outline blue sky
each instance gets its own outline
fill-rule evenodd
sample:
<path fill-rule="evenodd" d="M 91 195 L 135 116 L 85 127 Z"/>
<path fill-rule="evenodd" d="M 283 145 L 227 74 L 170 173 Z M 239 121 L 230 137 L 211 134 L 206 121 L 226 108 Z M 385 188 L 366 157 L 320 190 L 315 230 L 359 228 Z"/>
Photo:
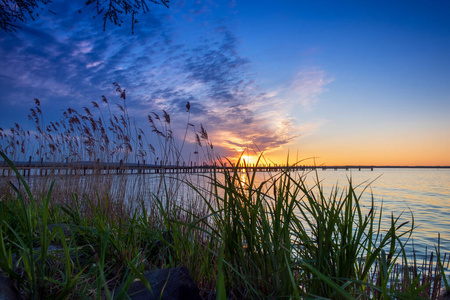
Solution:
<path fill-rule="evenodd" d="M 150 113 L 165 110 L 171 115 L 174 133 L 182 139 L 187 119 L 185 104 L 189 100 L 192 106 L 190 120 L 197 128 L 203 123 L 218 154 L 233 157 L 248 146 L 256 145 L 275 161 L 284 161 L 288 152 L 301 158 L 317 156 L 320 163 L 333 164 L 450 165 L 450 23 L 448 19 L 449 1 L 242 1 L 172 1 L 169 8 L 153 5 L 152 12 L 140 16 L 133 36 L 127 19 L 120 29 L 109 24 L 104 33 L 100 19 L 93 20 L 89 8 L 78 14 L 83 2 L 54 1 L 49 7 L 56 15 L 43 10 L 40 19 L 27 23 L 13 36 L 0 34 L 0 81 L 1 95 L 0 127 L 6 130 L 15 123 L 33 128 L 27 117 L 36 97 L 41 101 L 46 123 L 61 119 L 63 109 L 92 107 L 91 101 L 100 102 L 103 94 L 112 102 L 120 101 L 114 91 L 113 82 L 117 82 L 127 90 L 127 102 L 130 113 L 152 140 L 146 117 Z"/>

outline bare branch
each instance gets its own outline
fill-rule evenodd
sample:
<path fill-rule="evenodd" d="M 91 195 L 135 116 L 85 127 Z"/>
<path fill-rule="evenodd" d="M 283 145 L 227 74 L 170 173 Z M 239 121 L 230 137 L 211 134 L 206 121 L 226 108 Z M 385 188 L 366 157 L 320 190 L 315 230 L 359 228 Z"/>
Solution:
<path fill-rule="evenodd" d="M 131 29 L 134 34 L 134 25 L 140 21 L 136 18 L 141 13 L 145 13 L 150 11 L 148 3 L 163 5 L 168 8 L 169 0 L 87 0 L 84 7 L 95 7 L 95 17 L 101 16 L 103 20 L 103 30 L 106 30 L 106 25 L 108 22 L 112 23 L 116 26 L 121 26 L 124 22 L 125 18 L 131 17 Z M 19 23 L 26 23 L 29 19 L 34 20 L 39 17 L 38 10 L 42 4 L 43 7 L 52 2 L 52 0 L 0 0 L 0 30 L 9 33 L 15 33 L 20 27 Z M 77 11 L 82 14 L 82 8 Z"/>

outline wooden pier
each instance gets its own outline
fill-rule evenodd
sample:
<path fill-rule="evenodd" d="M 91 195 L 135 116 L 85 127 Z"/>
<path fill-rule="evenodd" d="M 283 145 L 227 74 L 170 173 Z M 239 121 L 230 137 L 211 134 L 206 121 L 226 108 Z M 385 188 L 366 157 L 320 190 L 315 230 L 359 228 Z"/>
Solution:
<path fill-rule="evenodd" d="M 234 170 L 236 166 L 231 166 L 214 164 L 210 165 L 206 164 L 198 164 L 194 162 L 178 164 L 165 164 L 155 162 L 154 164 L 138 163 L 124 163 L 123 161 L 116 163 L 111 162 L 107 163 L 98 161 L 94 162 L 46 162 L 42 161 L 38 162 L 29 160 L 30 161 L 17 161 L 13 162 L 16 167 L 23 176 L 46 176 L 51 174 L 56 175 L 76 175 L 111 174 L 115 175 L 124 174 L 152 174 L 195 173 L 204 173 L 230 171 Z M 258 172 L 277 172 L 289 169 L 290 171 L 327 170 L 359 170 L 370 170 L 386 168 L 421 168 L 448 169 L 450 166 L 369 166 L 365 165 L 331 166 L 319 166 L 297 165 L 291 166 L 271 164 L 269 165 L 248 165 L 245 167 L 239 167 L 239 171 Z M 0 160 L 0 176 L 9 176 L 13 175 L 13 171 L 6 162 Z"/>
<path fill-rule="evenodd" d="M 169 164 L 165 165 L 161 164 L 129 163 L 120 162 L 116 163 L 92 162 L 49 162 L 17 161 L 13 163 L 23 176 L 46 176 L 51 174 L 56 175 L 78 175 L 107 174 L 155 174 L 178 173 L 206 173 L 215 172 L 232 171 L 236 167 L 216 164 L 211 165 L 205 164 L 198 165 L 194 162 L 179 164 Z M 296 165 L 292 166 L 276 165 L 248 165 L 245 167 L 239 167 L 239 170 L 253 172 L 276 172 L 288 169 L 291 171 L 302 171 L 319 169 L 324 170 L 361 170 L 365 169 L 373 171 L 374 166 L 308 166 L 304 165 L 300 166 Z M 13 170 L 3 160 L 0 164 L 0 176 L 9 176 L 13 175 Z"/>

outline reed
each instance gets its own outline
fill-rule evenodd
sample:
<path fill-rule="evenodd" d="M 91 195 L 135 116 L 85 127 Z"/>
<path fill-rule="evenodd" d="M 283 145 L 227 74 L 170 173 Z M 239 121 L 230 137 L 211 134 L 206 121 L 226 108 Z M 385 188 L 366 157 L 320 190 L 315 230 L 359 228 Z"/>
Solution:
<path fill-rule="evenodd" d="M 165 176 L 148 176 L 141 174 L 130 176 L 119 171 L 110 173 L 115 164 L 136 163 L 161 166 L 190 164 L 183 158 L 187 156 L 194 159 L 197 166 L 212 159 L 212 144 L 204 127 L 200 125 L 199 131 L 190 121 L 190 102 L 186 104 L 187 122 L 183 133 L 175 133 L 172 128 L 173 118 L 164 109 L 161 113 L 151 112 L 148 116 L 148 129 L 137 126 L 135 119 L 129 113 L 126 90 L 117 83 L 112 83 L 120 100 L 113 102 L 102 96 L 100 101 L 92 101 L 92 106 L 79 109 L 69 108 L 64 111 L 60 120 L 47 122 L 39 99 L 35 99 L 28 117 L 34 128 L 28 130 L 16 123 L 9 129 L 0 128 L 0 151 L 7 155 L 13 162 L 66 163 L 65 173 L 51 168 L 48 173 L 43 166 L 39 172 L 45 171 L 45 176 L 32 176 L 28 184 L 35 199 L 48 189 L 53 180 L 58 180 L 50 196 L 50 206 L 63 203 L 70 205 L 73 200 L 73 194 L 77 194 L 82 204 L 87 199 L 101 199 L 99 203 L 111 214 L 129 215 L 134 208 L 135 204 L 147 199 L 153 194 L 164 197 L 163 193 L 170 192 L 172 199 L 176 197 L 178 183 L 164 190 L 163 181 Z M 14 192 L 6 185 L 2 184 L 0 188 L 3 194 L 10 194 Z M 91 163 L 92 171 L 86 172 L 80 164 Z M 103 164 L 111 165 L 110 170 L 106 172 L 112 176 L 104 176 Z M 196 140 L 195 144 L 187 150 L 188 140 Z M 10 180 L 16 181 L 14 173 L 6 173 Z M 152 134 L 153 139 L 147 137 L 146 132 Z M 84 205 L 86 212 L 90 210 L 90 206 Z M 15 182 L 20 190 L 23 184 Z M 182 174 L 169 176 L 182 178 Z M 24 197 L 28 197 L 27 193 L 23 193 Z M 152 144 L 148 141 L 156 141 Z"/>

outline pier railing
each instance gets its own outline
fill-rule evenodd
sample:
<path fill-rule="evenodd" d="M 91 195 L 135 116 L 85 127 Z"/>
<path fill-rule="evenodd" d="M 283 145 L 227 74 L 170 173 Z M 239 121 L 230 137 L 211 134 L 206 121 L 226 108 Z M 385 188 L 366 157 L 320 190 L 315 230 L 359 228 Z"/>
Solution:
<path fill-rule="evenodd" d="M 98 161 L 94 162 L 57 162 L 15 161 L 14 164 L 19 171 L 24 176 L 45 176 L 50 174 L 59 175 L 75 175 L 110 174 L 147 174 L 170 173 L 209 173 L 214 171 L 219 172 L 236 169 L 234 165 L 207 164 L 198 164 L 194 162 L 178 164 L 152 164 L 140 163 L 106 162 L 108 163 Z M 373 170 L 373 166 L 321 166 L 295 165 L 291 166 L 271 164 L 272 165 L 254 165 L 238 166 L 242 171 L 261 172 L 275 172 L 288 169 L 291 171 L 301 171 L 319 169 L 325 170 L 329 169 L 338 170 L 345 169 L 343 170 L 355 169 L 359 170 L 366 169 Z M 8 176 L 12 175 L 12 170 L 4 161 L 0 161 L 0 176 Z"/>
<path fill-rule="evenodd" d="M 164 164 L 155 162 L 154 164 L 138 163 L 110 162 L 102 162 L 98 161 L 94 162 L 46 162 L 42 161 L 38 162 L 29 160 L 31 161 L 15 161 L 14 164 L 23 176 L 45 176 L 50 174 L 59 175 L 74 175 L 111 174 L 145 174 L 178 173 L 199 173 L 222 172 L 226 170 L 232 170 L 236 168 L 234 165 L 206 164 L 198 164 L 194 162 L 171 164 Z M 333 166 L 291 165 L 293 166 L 271 164 L 269 165 L 252 165 L 240 166 L 237 168 L 243 171 L 258 172 L 276 172 L 288 169 L 292 171 L 321 170 L 371 170 L 385 168 L 450 168 L 449 166 L 377 166 L 359 165 Z M 0 176 L 9 176 L 13 174 L 12 170 L 5 161 L 0 161 Z"/>

